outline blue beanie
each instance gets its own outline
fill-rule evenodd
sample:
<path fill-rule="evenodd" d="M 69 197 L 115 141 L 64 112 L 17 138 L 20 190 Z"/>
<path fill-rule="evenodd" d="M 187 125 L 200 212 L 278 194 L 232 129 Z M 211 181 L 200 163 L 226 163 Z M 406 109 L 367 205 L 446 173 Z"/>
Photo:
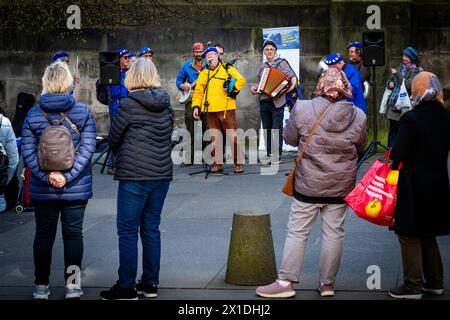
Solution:
<path fill-rule="evenodd" d="M 202 54 L 202 58 L 204 59 L 209 52 L 215 52 L 218 56 L 218 50 L 214 47 L 208 47 Z"/>
<path fill-rule="evenodd" d="M 140 57 L 145 54 L 147 53 L 151 53 L 153 55 L 154 52 L 148 47 L 143 47 L 140 51 L 138 55 L 140 56 L 138 57 Z"/>
<path fill-rule="evenodd" d="M 135 57 L 136 57 L 136 54 L 134 52 L 130 52 L 128 56 L 130 57 L 128 58 Z"/>
<path fill-rule="evenodd" d="M 120 49 L 115 52 L 119 53 L 120 57 L 122 57 L 130 54 L 130 52 L 126 49 L 122 48 L 124 49 Z"/>
<path fill-rule="evenodd" d="M 403 55 L 404 55 L 411 59 L 411 61 L 416 61 L 418 57 L 418 53 L 417 50 L 412 47 L 408 47 L 403 51 Z"/>
<path fill-rule="evenodd" d="M 363 45 L 359 42 L 352 42 L 346 47 L 347 51 L 350 47 L 355 47 L 361 49 L 363 48 Z"/>
<path fill-rule="evenodd" d="M 54 62 L 55 62 L 60 59 L 65 57 L 65 58 L 69 59 L 69 54 L 63 51 L 59 52 L 53 55 L 52 60 Z"/>
<path fill-rule="evenodd" d="M 333 65 L 343 60 L 343 58 L 340 54 L 336 53 L 331 53 L 325 60 L 325 64 L 329 66 L 332 65 Z"/>

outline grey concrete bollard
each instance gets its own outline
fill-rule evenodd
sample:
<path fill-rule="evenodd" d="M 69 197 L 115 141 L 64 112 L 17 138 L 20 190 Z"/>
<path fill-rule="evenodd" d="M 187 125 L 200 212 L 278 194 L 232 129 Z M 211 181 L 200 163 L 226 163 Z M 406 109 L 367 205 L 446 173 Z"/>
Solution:
<path fill-rule="evenodd" d="M 269 213 L 263 212 L 256 210 L 247 210 L 238 212 L 233 215 L 233 220 L 230 241 L 225 282 L 238 285 L 265 285 L 271 283 L 277 279 L 276 265 Z"/>

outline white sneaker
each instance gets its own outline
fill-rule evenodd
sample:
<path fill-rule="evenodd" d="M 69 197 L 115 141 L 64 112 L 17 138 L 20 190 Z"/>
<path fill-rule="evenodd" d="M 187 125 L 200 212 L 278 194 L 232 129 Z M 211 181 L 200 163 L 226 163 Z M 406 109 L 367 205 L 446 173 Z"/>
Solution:
<path fill-rule="evenodd" d="M 79 287 L 74 284 L 69 284 L 66 286 L 66 290 L 65 299 L 80 299 L 83 294 L 84 294 L 80 287 Z"/>
<path fill-rule="evenodd" d="M 262 165 L 270 165 L 271 163 L 271 157 L 267 156 L 262 156 L 264 157 L 260 158 L 260 160 L 259 160 Z"/>
<path fill-rule="evenodd" d="M 33 296 L 35 300 L 48 300 L 50 294 L 49 287 L 48 285 L 36 285 L 34 290 L 33 292 Z"/>

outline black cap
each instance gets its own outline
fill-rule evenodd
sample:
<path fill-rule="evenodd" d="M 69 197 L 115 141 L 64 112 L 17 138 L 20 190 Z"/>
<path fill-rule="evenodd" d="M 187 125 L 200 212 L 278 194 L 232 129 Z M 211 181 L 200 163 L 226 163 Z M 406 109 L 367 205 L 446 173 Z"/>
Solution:
<path fill-rule="evenodd" d="M 274 41 L 270 40 L 265 40 L 263 44 L 263 49 L 266 47 L 264 46 L 271 45 L 274 47 L 275 47 L 276 51 L 278 49 L 276 43 Z"/>

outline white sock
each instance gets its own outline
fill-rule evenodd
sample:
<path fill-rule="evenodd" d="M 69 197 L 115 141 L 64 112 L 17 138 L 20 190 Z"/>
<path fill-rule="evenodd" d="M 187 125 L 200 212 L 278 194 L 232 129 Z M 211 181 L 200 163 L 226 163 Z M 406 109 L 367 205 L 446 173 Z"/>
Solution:
<path fill-rule="evenodd" d="M 286 287 L 290 285 L 291 283 L 290 281 L 284 280 L 280 280 L 278 279 L 277 281 L 281 286 Z"/>

